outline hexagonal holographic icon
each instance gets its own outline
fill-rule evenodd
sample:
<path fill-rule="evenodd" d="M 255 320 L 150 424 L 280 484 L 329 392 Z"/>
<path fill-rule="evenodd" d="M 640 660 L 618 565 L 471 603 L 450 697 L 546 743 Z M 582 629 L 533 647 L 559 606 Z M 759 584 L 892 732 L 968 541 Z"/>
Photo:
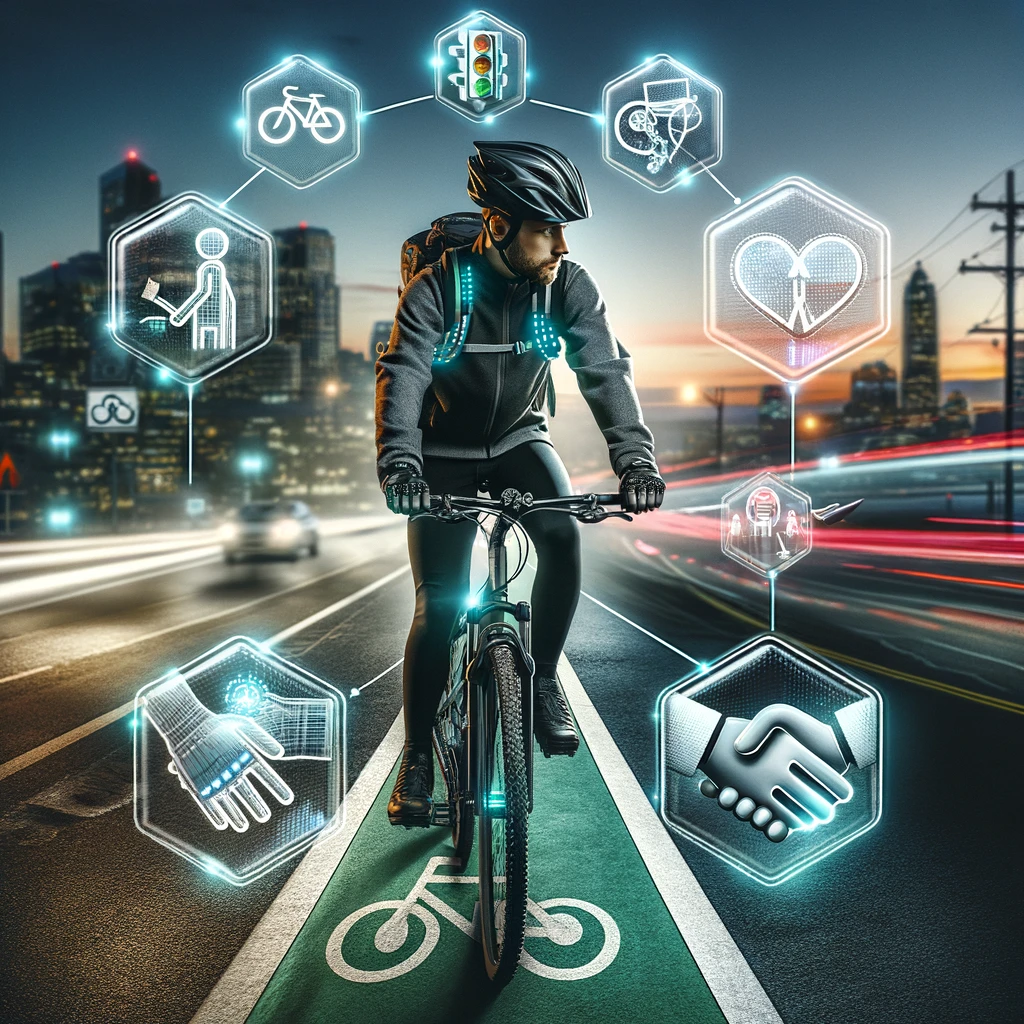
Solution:
<path fill-rule="evenodd" d="M 785 179 L 708 226 L 705 233 L 705 334 L 787 383 L 803 381 L 886 333 L 890 323 L 890 237 L 885 226 L 800 177 Z"/>
<path fill-rule="evenodd" d="M 303 55 L 292 55 L 243 87 L 244 156 L 296 188 L 305 189 L 355 160 L 360 152 L 360 93 L 354 84 Z"/>
<path fill-rule="evenodd" d="M 764 577 L 778 574 L 806 555 L 812 549 L 812 510 L 809 496 L 772 473 L 765 471 L 739 485 L 723 497 L 721 508 L 721 547 L 724 554 Z"/>
<path fill-rule="evenodd" d="M 710 81 L 666 54 L 660 54 L 607 84 L 603 91 L 603 155 L 607 162 L 654 191 L 665 192 L 718 163 L 722 155 L 722 91 Z"/>
<path fill-rule="evenodd" d="M 485 11 L 477 11 L 438 33 L 434 43 L 435 96 L 442 103 L 475 122 L 485 122 L 523 103 L 526 98 L 526 38 L 524 34 Z"/>
<path fill-rule="evenodd" d="M 109 327 L 117 343 L 147 362 L 166 370 L 185 385 L 199 382 L 267 344 L 272 336 L 274 245 L 271 235 L 199 194 L 185 192 L 115 231 L 109 241 Z"/>
<path fill-rule="evenodd" d="M 865 833 L 880 820 L 882 808 L 882 698 L 877 691 L 775 634 L 765 634 L 750 641 L 662 693 L 658 703 L 660 812 L 667 826 L 768 887 L 781 883 Z"/>
<path fill-rule="evenodd" d="M 246 885 L 342 825 L 345 787 L 346 700 L 338 689 L 245 637 L 233 637 L 186 665 L 141 688 L 136 696 L 134 724 L 135 820 L 138 829 L 175 853 L 238 886 Z"/>

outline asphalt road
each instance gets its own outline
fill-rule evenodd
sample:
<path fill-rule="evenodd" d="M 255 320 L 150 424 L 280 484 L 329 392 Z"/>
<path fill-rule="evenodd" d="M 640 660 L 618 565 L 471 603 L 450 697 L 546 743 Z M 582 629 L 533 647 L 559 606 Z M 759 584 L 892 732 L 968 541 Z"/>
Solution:
<path fill-rule="evenodd" d="M 413 601 L 400 522 L 364 522 L 323 542 L 319 559 L 228 567 L 206 555 L 96 585 L 87 581 L 6 601 L 0 583 L 0 840 L 5 896 L 0 913 L 0 1019 L 13 1022 L 188 1022 L 289 876 L 294 861 L 243 889 L 232 889 L 142 836 L 132 822 L 130 715 L 103 719 L 130 703 L 138 687 L 236 634 L 264 640 L 349 596 L 357 599 L 292 635 L 275 649 L 349 693 L 400 660 Z M 1024 708 L 1019 666 L 1024 627 L 1021 562 L 993 553 L 874 540 L 854 524 L 819 538 L 813 552 L 778 578 L 776 629 L 882 691 L 886 707 L 884 816 L 878 827 L 782 886 L 765 888 L 679 836 L 677 846 L 786 1022 L 997 1021 L 1016 1019 L 1024 988 L 1019 968 L 1024 946 L 1017 921 L 1024 891 L 1016 850 L 1018 824 L 1012 795 Z M 585 590 L 565 652 L 644 791 L 655 796 L 654 704 L 658 694 L 692 667 L 667 644 L 699 661 L 711 661 L 769 625 L 768 586 L 720 554 L 715 516 L 662 515 L 586 528 Z M 348 703 L 348 779 L 355 779 L 401 709 L 400 672 L 394 668 Z M 669 492 L 674 507 L 716 502 L 722 487 L 687 487 Z M 22 581 L 55 572 L 37 564 L 7 578 Z"/>

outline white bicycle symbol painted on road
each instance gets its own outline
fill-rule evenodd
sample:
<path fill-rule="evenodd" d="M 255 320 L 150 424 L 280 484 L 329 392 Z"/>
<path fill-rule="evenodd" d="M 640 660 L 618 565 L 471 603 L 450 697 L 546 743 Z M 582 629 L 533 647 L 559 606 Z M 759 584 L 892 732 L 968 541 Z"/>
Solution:
<path fill-rule="evenodd" d="M 298 123 L 309 129 L 314 138 L 322 144 L 331 144 L 336 142 L 345 134 L 346 124 L 344 117 L 336 108 L 321 106 L 319 101 L 325 94 L 310 94 L 306 97 L 294 95 L 299 86 L 286 86 L 281 90 L 286 100 L 282 105 L 269 107 L 261 113 L 257 125 L 260 136 L 268 143 L 278 145 L 285 143 L 293 136 Z M 308 105 L 303 115 L 297 107 L 300 102 Z M 276 119 L 268 126 L 267 121 L 276 114 Z"/>
<path fill-rule="evenodd" d="M 479 904 L 474 910 L 473 921 L 468 920 L 427 888 L 427 884 L 478 884 L 476 876 L 435 874 L 440 866 L 455 867 L 458 863 L 454 858 L 432 857 L 412 890 L 404 900 L 384 900 L 363 907 L 349 915 L 334 929 L 327 943 L 326 962 L 337 975 L 352 982 L 369 983 L 388 981 L 414 970 L 431 954 L 440 939 L 439 914 L 471 938 L 479 941 Z M 522 966 L 539 976 L 558 981 L 577 981 L 594 976 L 611 964 L 620 948 L 620 932 L 614 919 L 603 909 L 585 901 L 569 898 L 554 898 L 538 902 L 528 899 L 528 911 L 539 924 L 525 928 L 526 938 L 543 937 L 564 948 L 576 944 L 583 936 L 583 925 L 570 913 L 548 911 L 552 908 L 571 908 L 588 914 L 599 922 L 604 932 L 602 948 L 594 958 L 579 967 L 557 968 L 542 963 L 524 949 L 520 961 Z M 369 970 L 354 967 L 343 958 L 343 944 L 350 930 L 364 917 L 385 910 L 395 911 L 377 928 L 373 945 L 382 954 L 398 952 L 408 939 L 408 920 L 410 913 L 424 922 L 425 934 L 420 946 L 405 959 L 391 967 Z"/>

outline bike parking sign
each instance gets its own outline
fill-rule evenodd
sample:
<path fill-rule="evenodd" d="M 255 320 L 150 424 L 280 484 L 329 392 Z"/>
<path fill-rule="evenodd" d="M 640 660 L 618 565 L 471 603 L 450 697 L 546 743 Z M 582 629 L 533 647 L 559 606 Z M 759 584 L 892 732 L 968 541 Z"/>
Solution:
<path fill-rule="evenodd" d="M 354 84 L 302 55 L 295 55 L 250 82 L 243 88 L 244 152 L 246 157 L 296 188 L 307 188 L 355 160 L 359 154 L 360 95 Z"/>
<path fill-rule="evenodd" d="M 722 155 L 722 91 L 706 78 L 667 55 L 661 54 L 608 83 L 603 90 L 603 156 L 608 163 L 656 192 L 665 192 L 718 163 Z"/>

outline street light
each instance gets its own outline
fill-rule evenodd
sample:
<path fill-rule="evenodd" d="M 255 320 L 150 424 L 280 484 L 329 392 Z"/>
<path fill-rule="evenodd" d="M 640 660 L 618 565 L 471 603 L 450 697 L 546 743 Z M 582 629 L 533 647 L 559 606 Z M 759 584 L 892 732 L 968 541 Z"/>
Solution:
<path fill-rule="evenodd" d="M 262 473 L 264 462 L 262 456 L 255 454 L 242 454 L 239 459 L 239 467 L 245 479 L 244 503 L 248 503 L 251 499 L 251 482 L 252 478 L 257 477 Z"/>
<path fill-rule="evenodd" d="M 68 431 L 53 431 L 50 435 L 50 445 L 56 451 L 63 447 L 65 460 L 69 459 L 69 449 L 73 439 L 72 434 Z"/>
<path fill-rule="evenodd" d="M 71 509 L 66 507 L 55 507 L 50 509 L 47 515 L 47 524 L 51 529 L 58 530 L 63 530 L 69 534 L 73 519 L 73 514 Z"/>

